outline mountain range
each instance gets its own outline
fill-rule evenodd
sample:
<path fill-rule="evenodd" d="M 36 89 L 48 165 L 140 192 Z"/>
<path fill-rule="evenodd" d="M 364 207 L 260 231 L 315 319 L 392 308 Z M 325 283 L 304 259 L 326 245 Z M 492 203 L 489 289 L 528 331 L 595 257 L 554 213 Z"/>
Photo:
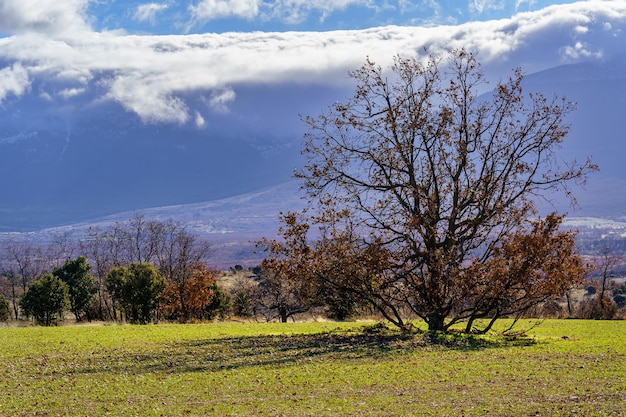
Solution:
<path fill-rule="evenodd" d="M 212 120 L 203 120 L 205 126 L 168 124 L 147 124 L 115 103 L 95 103 L 86 96 L 76 102 L 58 103 L 35 95 L 6 103 L 0 110 L 0 222 L 0 230 L 10 231 L 38 229 L 124 211 L 176 204 L 193 203 L 223 198 L 250 192 L 290 180 L 294 168 L 298 165 L 300 131 L 296 134 L 277 126 L 274 132 L 264 131 L 256 120 L 264 118 L 264 111 L 238 110 L 249 118 L 242 121 L 228 115 L 218 115 Z M 290 120 L 297 120 L 298 113 L 288 114 Z M 190 98 L 202 101 L 202 94 Z M 257 98 L 267 93 L 256 91 Z M 281 106 L 272 106 L 277 113 Z"/>
<path fill-rule="evenodd" d="M 9 232 L 39 231 L 82 226 L 117 220 L 138 211 L 160 218 L 173 218 L 227 246 L 228 236 L 237 234 L 239 242 L 275 232 L 277 214 L 281 211 L 299 209 L 305 205 L 292 178 L 293 170 L 303 163 L 300 153 L 303 130 L 300 115 L 317 115 L 333 102 L 344 100 L 351 93 L 345 87 L 286 84 L 268 86 L 258 85 L 241 88 L 231 111 L 207 116 L 198 114 L 192 124 L 146 123 L 114 102 L 99 101 L 85 94 L 61 100 L 33 94 L 5 101 L 0 110 L 0 231 Z M 564 158 L 583 160 L 590 156 L 600 167 L 584 187 L 573 189 L 579 204 L 575 209 L 562 200 L 552 200 L 548 206 L 569 213 L 570 217 L 588 217 L 618 220 L 626 219 L 625 130 L 623 126 L 626 107 L 626 57 L 618 56 L 599 61 L 560 66 L 526 76 L 523 90 L 563 96 L 578 103 L 578 109 L 570 115 L 571 130 L 562 148 Z M 199 92 L 186 97 L 187 102 L 202 104 L 206 98 Z M 44 90 L 38 83 L 53 82 L 39 80 L 31 86 L 32 91 Z"/>

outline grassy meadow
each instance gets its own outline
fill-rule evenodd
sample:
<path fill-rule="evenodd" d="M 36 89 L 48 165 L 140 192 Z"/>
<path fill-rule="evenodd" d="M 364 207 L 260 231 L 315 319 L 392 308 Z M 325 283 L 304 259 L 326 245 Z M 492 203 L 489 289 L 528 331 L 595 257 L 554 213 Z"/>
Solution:
<path fill-rule="evenodd" d="M 443 336 L 416 334 L 409 337 L 368 323 L 232 323 L 134 326 L 130 325 L 0 328 L 0 416 L 337 416 L 626 416 L 626 321 L 548 320 L 533 328 L 531 321 L 522 322 L 517 328 L 528 329 L 524 337 L 506 338 L 500 336 L 470 337 L 455 334 Z"/>

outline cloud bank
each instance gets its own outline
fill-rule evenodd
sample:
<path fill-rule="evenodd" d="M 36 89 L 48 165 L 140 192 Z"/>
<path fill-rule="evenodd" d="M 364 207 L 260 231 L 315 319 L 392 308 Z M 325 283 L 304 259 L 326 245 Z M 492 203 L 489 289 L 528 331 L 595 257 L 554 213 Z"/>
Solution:
<path fill-rule="evenodd" d="M 89 92 L 96 100 L 113 101 L 139 116 L 146 123 L 190 123 L 204 127 L 204 121 L 199 115 L 206 110 L 224 114 L 238 97 L 238 85 L 284 83 L 307 83 L 343 86 L 350 82 L 345 73 L 362 64 L 367 55 L 383 66 L 388 65 L 395 54 L 417 55 L 427 48 L 430 52 L 459 47 L 475 49 L 488 74 L 497 78 L 518 65 L 529 73 L 557 65 L 589 59 L 599 59 L 626 52 L 626 3 L 622 0 L 594 0 L 546 8 L 535 12 L 520 13 L 509 19 L 469 23 L 455 26 L 415 27 L 386 26 L 363 30 L 321 32 L 237 33 L 190 35 L 143 36 L 91 31 L 83 14 L 87 0 L 19 0 L 0 4 L 0 32 L 16 33 L 12 37 L 0 38 L 0 103 L 30 94 L 65 100 Z M 257 0 L 205 0 L 202 4 L 211 5 L 212 13 L 234 13 L 245 18 L 253 16 L 260 4 Z M 200 113 L 184 98 L 191 92 L 202 92 L 206 98 Z M 156 2 L 153 6 L 137 10 L 136 19 L 149 19 L 163 9 Z M 496 7 L 494 2 L 474 1 L 476 8 Z M 320 0 L 309 4 L 321 7 L 338 1 Z M 295 6 L 308 7 L 304 1 L 284 1 Z M 38 89 L 28 87 L 42 80 Z M 341 4 L 348 5 L 351 0 L 343 0 Z"/>
<path fill-rule="evenodd" d="M 0 33 L 22 34 L 35 32 L 50 35 L 55 35 L 64 33 L 81 32 L 90 29 L 85 14 L 89 0 L 3 0 L 0 4 Z"/>

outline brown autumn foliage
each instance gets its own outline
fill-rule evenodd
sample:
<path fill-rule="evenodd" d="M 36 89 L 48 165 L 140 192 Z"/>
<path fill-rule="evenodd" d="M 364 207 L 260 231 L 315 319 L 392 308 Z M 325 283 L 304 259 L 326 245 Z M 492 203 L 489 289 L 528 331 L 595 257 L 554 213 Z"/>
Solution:
<path fill-rule="evenodd" d="M 548 280 L 554 258 L 546 245 L 524 246 L 519 241 L 544 238 L 560 247 L 572 275 L 558 274 L 565 281 L 558 285 L 540 284 L 553 294 L 580 280 L 577 256 L 568 245 L 571 236 L 557 232 L 560 216 L 550 216 L 536 225 L 541 229 L 527 231 L 528 219 L 536 216 L 534 198 L 562 191 L 569 195 L 571 181 L 584 181 L 588 173 L 597 168 L 589 162 L 563 161 L 557 152 L 569 129 L 563 120 L 575 107 L 563 98 L 548 99 L 540 94 L 522 94 L 523 73 L 519 70 L 495 86 L 488 100 L 478 94 L 487 84 L 475 55 L 463 49 L 421 59 L 397 57 L 389 72 L 369 60 L 351 75 L 358 83 L 353 99 L 332 105 L 326 114 L 305 119 L 308 131 L 303 152 L 307 159 L 306 167 L 298 174 L 318 215 L 309 220 L 322 235 L 308 248 L 302 237 L 294 250 L 288 234 L 279 246 L 268 244 L 270 262 L 279 263 L 285 279 L 320 281 L 356 293 L 403 329 L 408 311 L 426 321 L 430 330 L 445 330 L 456 321 L 469 320 L 471 329 L 477 317 L 493 319 L 522 310 L 543 297 L 513 295 L 509 290 L 513 282 L 538 285 L 538 277 Z M 286 223 L 287 229 L 301 230 L 306 226 Z M 505 282 L 504 271 L 515 281 Z"/>
<path fill-rule="evenodd" d="M 519 231 L 502 241 L 502 245 L 494 249 L 493 256 L 486 262 L 474 261 L 461 277 L 459 286 L 466 295 L 466 301 L 455 314 L 458 319 L 467 319 L 466 331 L 472 331 L 474 320 L 487 317 L 491 320 L 481 331 L 488 331 L 498 317 L 508 316 L 519 317 L 537 305 L 551 300 L 582 284 L 584 275 L 590 271 L 590 266 L 585 264 L 575 250 L 575 231 L 562 232 L 558 229 L 564 217 L 551 214 L 545 218 L 534 221 L 530 230 Z"/>
<path fill-rule="evenodd" d="M 263 260 L 261 267 L 263 271 L 260 284 L 260 293 L 257 298 L 260 308 L 265 311 L 268 319 L 275 313 L 282 322 L 286 322 L 289 317 L 306 311 L 318 304 L 316 295 L 317 291 L 316 284 L 309 274 L 313 270 L 309 268 L 311 256 L 311 249 L 307 240 L 309 229 L 309 223 L 301 221 L 295 213 L 288 213 L 280 218 L 286 224 L 279 231 L 283 238 L 282 242 L 266 239 L 258 244 L 274 255 Z"/>
<path fill-rule="evenodd" d="M 308 222 L 321 219 L 288 212 L 282 219 L 285 225 L 281 230 L 283 236 L 299 236 L 296 240 L 271 241 L 270 254 L 263 265 L 272 270 L 278 265 L 289 271 L 277 284 L 285 288 L 306 288 L 307 297 L 300 297 L 299 307 L 324 304 L 320 295 L 329 290 L 371 306 L 393 324 L 404 329 L 410 327 L 406 320 L 407 314 L 419 308 L 419 296 L 435 289 L 426 282 L 401 274 L 402 268 L 396 263 L 403 253 L 396 253 L 382 242 L 367 241 L 359 236 L 349 218 L 335 218 L 330 228 L 321 229 L 321 237 L 315 240 L 307 239 Z M 457 267 L 451 278 L 450 288 L 455 292 L 447 296 L 462 300 L 449 315 L 446 328 L 462 321 L 466 322 L 465 332 L 487 332 L 498 318 L 507 317 L 519 318 L 534 307 L 549 301 L 582 284 L 584 276 L 589 270 L 575 250 L 575 232 L 558 230 L 564 216 L 552 215 L 529 222 L 528 226 L 501 240 L 487 261 L 477 258 Z M 476 319 L 490 319 L 481 327 L 475 326 Z M 297 263 L 292 262 L 294 250 L 300 255 Z"/>
<path fill-rule="evenodd" d="M 206 318 L 208 310 L 212 303 L 215 295 L 216 273 L 210 270 L 202 264 L 197 264 L 192 266 L 189 275 L 184 277 L 179 277 L 177 281 L 168 280 L 167 285 L 161 297 L 161 308 L 166 318 L 177 320 L 181 322 L 187 322 L 193 319 L 198 320 Z"/>

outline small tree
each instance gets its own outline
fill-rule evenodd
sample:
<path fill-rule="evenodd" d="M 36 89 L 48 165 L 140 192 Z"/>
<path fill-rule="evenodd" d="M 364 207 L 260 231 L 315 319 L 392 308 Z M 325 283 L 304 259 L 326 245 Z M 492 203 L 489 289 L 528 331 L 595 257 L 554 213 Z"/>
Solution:
<path fill-rule="evenodd" d="M 217 295 L 216 290 L 216 276 L 215 272 L 210 270 L 203 264 L 197 264 L 191 268 L 189 275 L 184 277 L 179 275 L 177 280 L 169 280 L 165 289 L 162 295 L 162 309 L 167 318 L 177 320 L 184 323 L 192 319 L 201 320 L 207 317 L 207 312 Z"/>
<path fill-rule="evenodd" d="M 11 312 L 9 303 L 6 299 L 4 295 L 5 294 L 0 293 L 0 321 L 6 322 L 7 321 L 11 318 Z"/>
<path fill-rule="evenodd" d="M 56 324 L 63 320 L 64 314 L 69 305 L 69 295 L 68 286 L 57 277 L 51 274 L 46 274 L 38 280 L 31 282 L 27 290 L 20 299 L 20 306 L 23 313 L 29 316 L 33 316 L 36 322 L 41 325 L 48 326 Z"/>
<path fill-rule="evenodd" d="M 104 231 L 97 227 L 90 227 L 87 231 L 85 238 L 80 243 L 80 251 L 86 255 L 92 266 L 91 273 L 94 278 L 97 291 L 96 295 L 96 299 L 92 307 L 91 314 L 96 318 L 103 320 L 108 320 L 115 319 L 115 313 L 110 296 L 106 290 L 105 279 L 108 272 L 112 267 L 116 265 L 115 251 L 114 238 Z"/>
<path fill-rule="evenodd" d="M 250 317 L 254 315 L 254 306 L 256 295 L 259 288 L 258 284 L 251 279 L 243 276 L 236 277 L 234 285 L 231 292 L 232 296 L 232 308 L 234 316 L 243 317 Z"/>
<path fill-rule="evenodd" d="M 153 313 L 157 306 L 161 295 L 166 286 L 166 282 L 165 278 L 161 276 L 152 264 L 144 263 L 133 263 L 126 267 L 124 266 L 112 268 L 107 275 L 105 281 L 107 289 L 113 298 L 123 309 L 126 314 L 128 320 L 132 323 L 147 324 L 152 320 Z"/>
<path fill-rule="evenodd" d="M 10 293 L 11 303 L 13 310 L 13 314 L 16 321 L 19 317 L 19 310 L 18 306 L 19 300 L 19 293 L 20 289 L 19 284 L 19 277 L 11 270 L 3 271 L 2 275 L 6 277 L 7 280 L 10 287 Z"/>
<path fill-rule="evenodd" d="M 594 299 L 589 301 L 589 318 L 600 319 L 612 319 L 615 315 L 617 311 L 617 305 L 615 301 L 610 298 L 608 294 L 613 284 L 610 278 L 613 276 L 613 270 L 622 258 L 617 254 L 612 252 L 610 246 L 605 246 L 600 250 L 599 259 L 596 264 L 596 270 L 599 275 L 599 289 Z"/>
<path fill-rule="evenodd" d="M 212 320 L 216 319 L 223 320 L 228 317 L 228 313 L 231 307 L 231 298 L 230 294 L 221 289 L 215 282 L 211 287 L 213 294 L 211 301 L 204 309 L 205 316 L 208 320 Z"/>
<path fill-rule="evenodd" d="M 288 318 L 300 313 L 304 313 L 319 304 L 318 296 L 319 290 L 317 283 L 311 276 L 310 262 L 312 254 L 311 248 L 306 240 L 309 229 L 309 224 L 299 221 L 299 217 L 293 213 L 288 213 L 280 216 L 285 225 L 278 230 L 283 237 L 285 242 L 265 239 L 257 244 L 273 255 L 264 259 L 261 264 L 261 272 L 259 276 L 259 294 L 258 304 L 265 312 L 268 319 L 278 317 L 281 322 L 287 322 Z"/>
<path fill-rule="evenodd" d="M 97 291 L 95 280 L 89 272 L 91 268 L 84 256 L 80 256 L 74 260 L 67 260 L 63 266 L 53 270 L 53 274 L 59 278 L 68 285 L 69 291 L 70 308 L 77 321 L 81 321 L 85 314 L 89 320 L 89 309 L 95 298 Z"/>

